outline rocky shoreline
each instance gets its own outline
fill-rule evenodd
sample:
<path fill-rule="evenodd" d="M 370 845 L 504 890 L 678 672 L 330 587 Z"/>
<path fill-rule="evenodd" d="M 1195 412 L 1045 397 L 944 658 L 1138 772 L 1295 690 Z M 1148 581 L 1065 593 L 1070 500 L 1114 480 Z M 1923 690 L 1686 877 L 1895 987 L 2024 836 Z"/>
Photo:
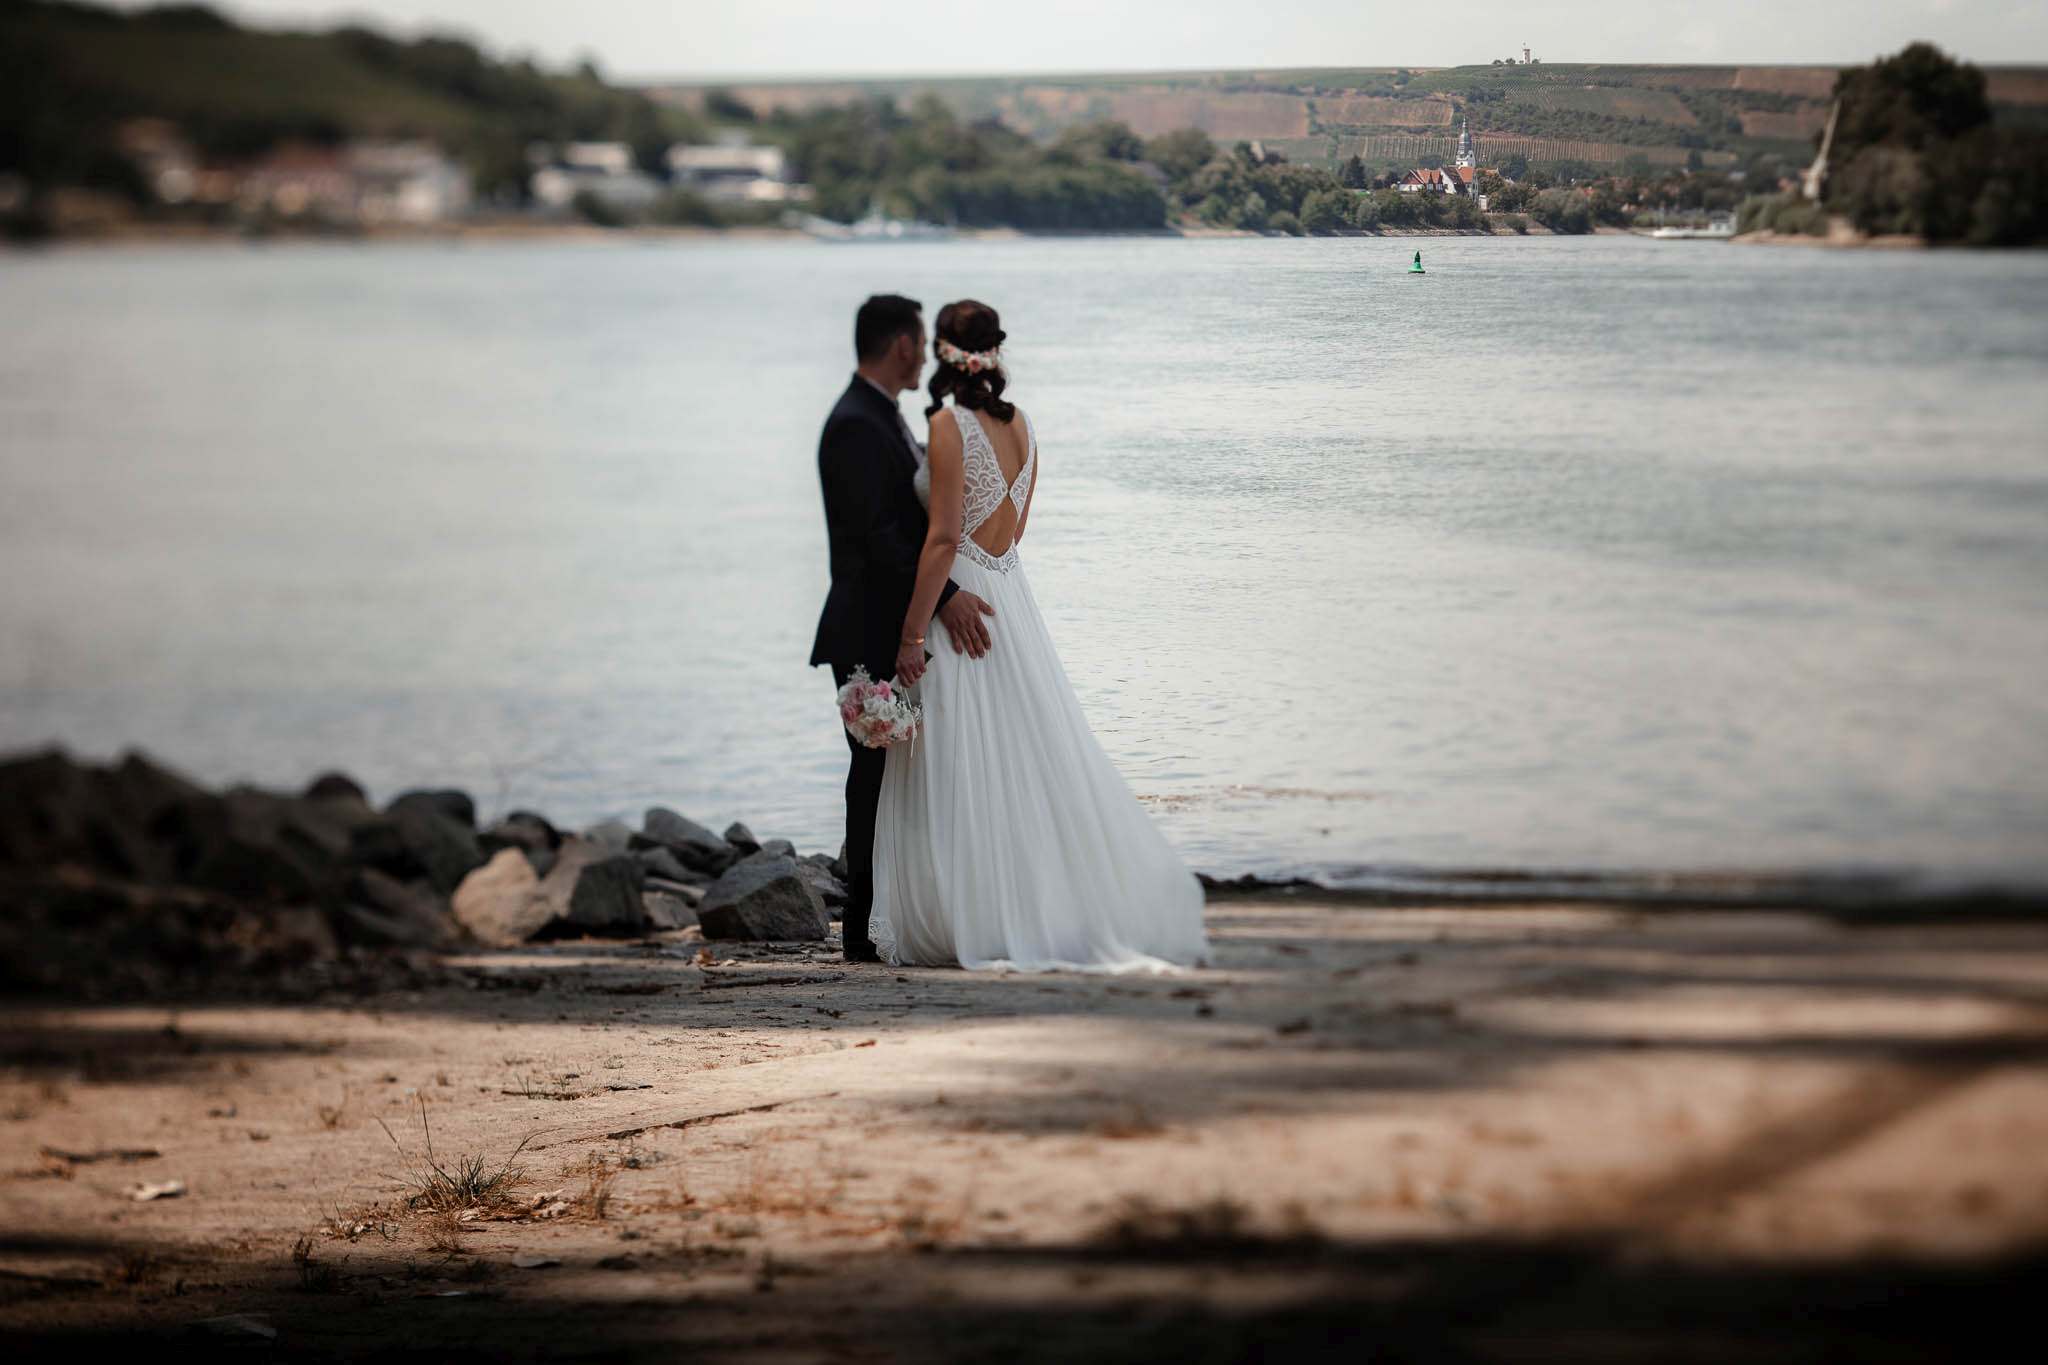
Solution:
<path fill-rule="evenodd" d="M 409 974 L 426 977 L 441 953 L 576 938 L 642 939 L 694 928 L 712 942 L 824 942 L 848 896 L 843 851 L 801 853 L 787 839 L 761 838 L 739 821 L 718 832 L 669 807 L 649 807 L 637 829 L 618 819 L 567 830 L 536 810 L 517 809 L 481 826 L 472 796 L 449 787 L 408 789 L 379 806 L 342 771 L 323 772 L 295 794 L 244 784 L 213 792 L 132 747 L 108 765 L 81 762 L 56 745 L 0 759 L 0 889 L 9 910 L 0 917 L 0 991 L 128 998 L 255 990 L 292 995 Z M 1244 877 L 1226 881 L 1202 876 L 1212 893 L 1253 893 L 1315 884 Z"/>
<path fill-rule="evenodd" d="M 213 792 L 131 747 L 111 764 L 84 763 L 55 745 L 0 760 L 0 992 L 95 999 L 265 995 L 299 998 L 341 988 L 433 980 L 447 954 L 576 938 L 826 944 L 848 894 L 842 850 L 805 852 L 734 821 L 720 833 L 667 806 L 647 807 L 637 828 L 617 819 L 569 830 L 536 810 L 516 809 L 482 825 L 472 796 L 454 788 L 407 789 L 378 807 L 346 773 L 328 770 L 294 794 L 243 784 Z M 1636 911 L 1793 909 L 1851 924 L 2048 919 L 2048 896 L 2037 886 L 1935 881 L 1890 873 L 1593 872 L 1389 867 L 1338 869 L 1334 885 L 1301 876 L 1197 875 L 1212 902 L 1309 899 L 1364 908 L 1392 905 L 1484 906 L 1543 901 L 1600 904 Z"/>
<path fill-rule="evenodd" d="M 454 789 L 414 789 L 374 806 L 359 784 L 341 772 L 324 772 L 296 794 L 243 785 L 212 792 L 132 748 L 106 766 L 80 762 L 55 746 L 0 761 L 0 886 L 10 910 L 0 921 L 0 990 L 157 995 L 262 982 L 267 989 L 327 986 L 367 970 L 423 970 L 434 954 L 464 947 L 504 947 L 565 937 L 643 937 L 696 926 L 706 939 L 823 941 L 846 894 L 844 865 L 837 854 L 801 854 L 786 840 L 759 839 L 741 822 L 718 833 L 664 806 L 649 808 L 637 830 L 618 820 L 566 831 L 535 810 L 515 810 L 480 828 L 472 797 Z"/>

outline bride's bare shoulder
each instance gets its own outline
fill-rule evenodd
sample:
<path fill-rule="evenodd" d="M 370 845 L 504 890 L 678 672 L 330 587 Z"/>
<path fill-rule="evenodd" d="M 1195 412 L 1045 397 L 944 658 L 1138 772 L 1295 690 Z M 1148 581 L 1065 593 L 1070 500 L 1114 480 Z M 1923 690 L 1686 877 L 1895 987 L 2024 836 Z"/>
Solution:
<path fill-rule="evenodd" d="M 957 418 L 949 406 L 929 415 L 928 424 L 927 459 L 937 461 L 949 467 L 960 462 L 964 455 L 964 436 L 957 424 Z"/>
<path fill-rule="evenodd" d="M 1012 433 L 1019 442 L 1035 446 L 1035 430 L 1022 406 L 1013 406 L 1011 418 L 1004 428 L 1006 432 Z"/>

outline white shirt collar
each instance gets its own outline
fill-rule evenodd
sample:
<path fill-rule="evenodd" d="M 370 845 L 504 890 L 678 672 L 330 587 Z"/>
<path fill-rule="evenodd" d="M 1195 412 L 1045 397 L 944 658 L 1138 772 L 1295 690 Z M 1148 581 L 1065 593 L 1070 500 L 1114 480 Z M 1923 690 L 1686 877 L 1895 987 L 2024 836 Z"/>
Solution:
<path fill-rule="evenodd" d="M 898 398 L 864 374 L 856 371 L 856 375 L 877 391 L 888 403 L 893 415 L 897 418 L 899 426 L 915 457 L 921 464 L 926 455 L 926 445 L 917 439 L 908 422 L 903 416 Z"/>

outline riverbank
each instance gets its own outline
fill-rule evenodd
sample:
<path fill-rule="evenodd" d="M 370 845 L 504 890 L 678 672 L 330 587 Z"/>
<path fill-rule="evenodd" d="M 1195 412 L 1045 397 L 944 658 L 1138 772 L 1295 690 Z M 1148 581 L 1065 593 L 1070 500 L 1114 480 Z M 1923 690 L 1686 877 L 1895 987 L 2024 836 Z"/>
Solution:
<path fill-rule="evenodd" d="M 1767 229 L 1735 235 L 1727 240 L 1737 244 L 1880 250 L 1921 250 L 1931 246 L 1925 237 L 1911 235 L 1867 235 L 1850 230 L 1845 232 L 1830 231 L 1825 237 L 1796 233 L 1782 233 Z"/>
<path fill-rule="evenodd" d="M 258 998 L 307 998 L 346 980 L 367 989 L 410 978 L 420 956 L 482 945 L 503 948 L 589 935 L 632 940 L 690 928 L 714 941 L 824 942 L 848 896 L 843 850 L 809 852 L 733 821 L 721 833 L 665 806 L 648 807 L 636 827 L 616 819 L 574 829 L 526 807 L 479 819 L 476 801 L 459 788 L 413 788 L 376 805 L 348 774 L 328 770 L 294 793 L 241 784 L 214 792 L 132 748 L 110 764 L 80 762 L 56 745 L 0 761 L 0 992 L 128 1002 L 218 995 L 226 981 Z M 1361 866 L 1344 870 L 1341 890 L 1307 880 L 1197 874 L 1212 900 L 1301 895 L 1366 908 L 1388 905 L 1495 905 L 1552 899 L 1636 911 L 1796 909 L 1851 925 L 1973 920 L 2048 923 L 2048 901 L 2037 886 L 1922 882 L 1898 876 L 1456 870 Z"/>
<path fill-rule="evenodd" d="M 0 1081 L 0 1318 L 22 1359 L 127 1345 L 211 1353 L 240 1344 L 307 1359 L 432 1352 L 437 1359 L 1253 1359 L 1355 1360 L 1376 1349 L 1407 1359 L 1916 1359 L 1978 1354 L 1997 1304 L 2042 1283 L 2048 1199 L 2037 1155 L 2048 1138 L 2048 927 L 1953 925 L 1847 931 L 1791 913 L 1657 915 L 1549 901 L 1473 909 L 1353 906 L 1271 893 L 1211 903 L 1214 968 L 1166 979 L 1005 975 L 844 965 L 833 945 L 711 944 L 691 928 L 633 944 L 586 941 L 441 955 L 405 984 L 284 1003 L 7 1007 Z M 520 1174 L 466 1206 L 436 1212 L 419 1177 L 431 1137 L 434 1160 Z"/>
<path fill-rule="evenodd" d="M 29 250 L 53 246 L 258 245 L 288 242 L 401 243 L 546 242 L 550 243 L 739 242 L 830 243 L 799 228 L 774 226 L 718 227 L 643 224 L 609 227 L 583 222 L 516 217 L 512 218 L 417 225 L 392 224 L 345 230 L 314 227 L 267 227 L 260 229 L 211 224 L 106 220 L 84 228 L 29 239 L 0 237 L 0 249 Z M 942 241 L 1004 241 L 1119 238 L 1145 238 L 1198 240 L 1297 236 L 1305 235 L 1181 224 L 1146 232 L 1109 232 L 1094 230 L 1028 230 L 1004 227 L 952 229 Z M 1324 236 L 1371 238 L 1394 238 L 1554 236 L 1550 230 L 1530 220 L 1519 234 L 1507 228 L 1389 227 L 1370 231 L 1348 228 Z"/>

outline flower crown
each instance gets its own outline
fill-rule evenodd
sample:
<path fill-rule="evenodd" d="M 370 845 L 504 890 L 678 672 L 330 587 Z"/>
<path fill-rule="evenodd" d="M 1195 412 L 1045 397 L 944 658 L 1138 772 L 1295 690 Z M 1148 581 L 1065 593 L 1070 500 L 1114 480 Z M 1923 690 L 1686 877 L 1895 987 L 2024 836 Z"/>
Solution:
<path fill-rule="evenodd" d="M 940 359 L 953 366 L 974 374 L 997 368 L 999 358 L 997 349 L 971 353 L 941 338 L 936 340 L 935 349 Z"/>

